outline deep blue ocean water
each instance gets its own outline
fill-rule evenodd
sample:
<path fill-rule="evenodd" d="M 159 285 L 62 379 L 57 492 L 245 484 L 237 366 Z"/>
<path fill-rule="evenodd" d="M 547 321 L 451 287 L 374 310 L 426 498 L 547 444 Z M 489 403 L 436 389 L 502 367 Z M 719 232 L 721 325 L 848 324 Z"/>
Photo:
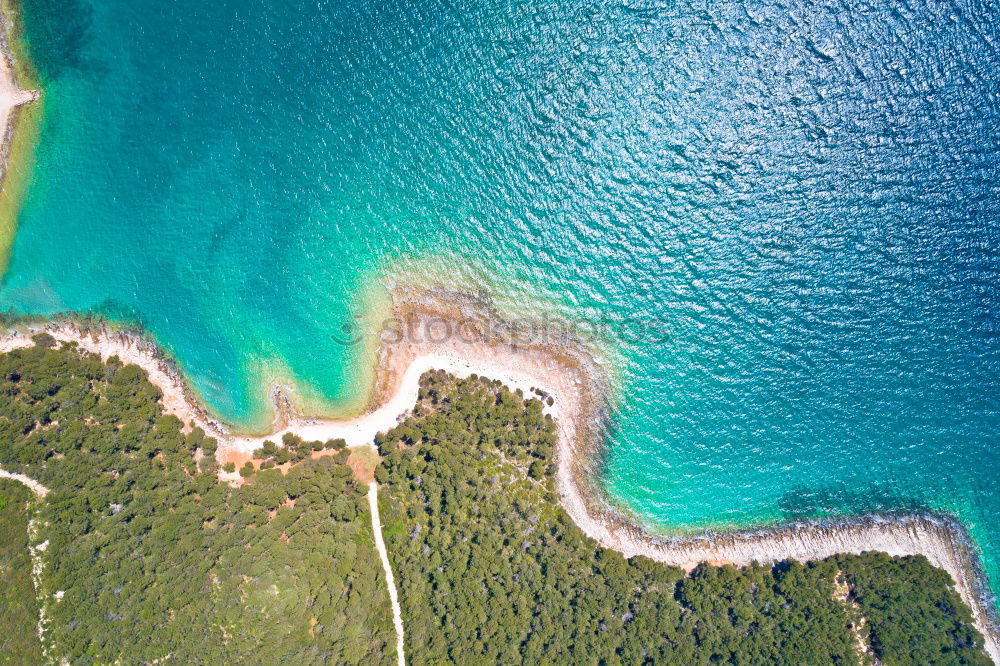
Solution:
<path fill-rule="evenodd" d="M 650 524 L 665 529 L 760 524 L 789 518 L 931 508 L 958 514 L 980 546 L 992 581 L 1000 581 L 1000 133 L 1000 6 L 995 2 L 604 2 L 556 0 L 456 2 L 260 1 L 23 0 L 26 39 L 45 92 L 45 111 L 31 185 L 0 294 L 0 307 L 26 313 L 88 312 L 142 325 L 177 357 L 196 389 L 223 419 L 248 428 L 266 423 L 266 388 L 275 379 L 295 384 L 305 402 L 332 412 L 358 404 L 372 360 L 365 346 L 344 346 L 329 337 L 380 296 L 386 276 L 444 276 L 456 285 L 488 286 L 507 310 L 555 311 L 576 321 L 615 321 L 610 337 L 620 396 L 604 478 L 606 489 Z"/>

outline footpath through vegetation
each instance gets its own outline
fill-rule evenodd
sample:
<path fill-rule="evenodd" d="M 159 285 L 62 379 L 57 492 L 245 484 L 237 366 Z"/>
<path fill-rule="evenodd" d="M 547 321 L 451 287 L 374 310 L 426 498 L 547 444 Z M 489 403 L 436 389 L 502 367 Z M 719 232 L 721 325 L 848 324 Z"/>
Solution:
<path fill-rule="evenodd" d="M 3 647 L 20 664 L 40 663 L 42 653 L 75 664 L 155 662 L 169 657 L 179 663 L 402 663 L 404 651 L 410 663 L 858 663 L 987 664 L 982 640 L 946 574 L 920 557 L 893 558 L 877 553 L 740 569 L 703 564 L 691 574 L 639 557 L 628 560 L 588 539 L 559 507 L 552 478 L 555 426 L 537 399 L 527 399 L 492 381 L 428 373 L 422 380 L 418 404 L 409 418 L 376 441 L 383 459 L 375 471 L 378 490 L 352 470 L 351 452 L 335 442 L 268 446 L 268 460 L 245 468 L 238 487 L 219 482 L 214 440 L 163 413 L 159 393 L 141 369 L 39 340 L 40 345 L 0 355 L 0 468 L 32 478 L 50 490 L 41 500 L 10 480 L 0 482 L 0 529 L 11 535 L 0 558 L 9 584 L 0 606 L 8 637 L 24 644 Z M 29 544 L 45 544 L 36 605 L 15 605 L 32 598 Z M 42 616 L 44 645 L 31 642 Z"/>

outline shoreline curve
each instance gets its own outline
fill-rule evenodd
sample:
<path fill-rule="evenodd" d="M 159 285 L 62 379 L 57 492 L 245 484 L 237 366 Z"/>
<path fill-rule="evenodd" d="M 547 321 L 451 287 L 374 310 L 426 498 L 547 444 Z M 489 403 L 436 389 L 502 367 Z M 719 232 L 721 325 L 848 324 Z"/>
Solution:
<path fill-rule="evenodd" d="M 21 107 L 38 100 L 42 94 L 36 89 L 22 89 L 18 83 L 16 74 L 18 62 L 9 41 L 16 38 L 13 33 L 14 20 L 5 1 L 0 8 L 0 277 L 6 270 L 6 265 L 12 248 L 17 225 L 17 219 L 24 193 L 23 175 L 11 173 L 10 165 L 18 158 L 18 163 L 26 159 L 22 154 L 25 149 L 25 141 L 31 141 L 31 137 L 20 131 L 15 138 L 15 129 L 24 124 L 21 117 Z"/>
<path fill-rule="evenodd" d="M 16 123 L 12 122 L 13 112 L 20 106 L 38 100 L 40 96 L 40 91 L 35 89 L 24 90 L 18 85 L 15 75 L 15 59 L 8 42 L 11 37 L 11 20 L 4 12 L 0 11 L 0 133 L 3 137 L 2 150 L 0 150 L 0 168 L 3 172 L 3 178 L 6 179 L 6 162 Z"/>
<path fill-rule="evenodd" d="M 267 439 L 278 441 L 288 431 L 308 440 L 344 439 L 349 446 L 374 446 L 374 436 L 395 426 L 416 403 L 420 377 L 429 370 L 443 370 L 459 377 L 477 375 L 499 381 L 528 397 L 539 397 L 556 422 L 558 436 L 555 483 L 560 503 L 581 530 L 601 545 L 631 557 L 640 555 L 690 572 L 700 562 L 745 566 L 755 562 L 769 565 L 786 559 L 813 560 L 837 554 L 882 551 L 894 556 L 921 555 L 950 574 L 963 601 L 971 608 L 977 629 L 984 635 L 987 654 L 1000 665 L 1000 626 L 995 601 L 974 544 L 959 520 L 944 514 L 867 515 L 840 519 L 788 523 L 757 529 L 720 530 L 666 538 L 649 531 L 632 518 L 603 500 L 596 484 L 604 453 L 609 390 L 604 371 L 582 341 L 567 337 L 524 339 L 522 330 L 503 319 L 485 299 L 456 291 L 395 287 L 391 293 L 394 322 L 406 322 L 406 333 L 382 331 L 373 388 L 367 409 L 358 417 L 341 420 L 310 418 L 297 414 L 280 389 L 271 390 L 279 416 L 270 434 L 251 436 L 235 435 L 206 412 L 175 365 L 153 343 L 137 334 L 63 319 L 16 330 L 0 338 L 0 353 L 34 345 L 30 335 L 44 331 L 60 342 L 74 342 L 83 350 L 141 366 L 161 392 L 165 412 L 174 414 L 189 427 L 199 427 L 219 441 L 216 457 L 221 460 L 230 452 L 249 454 Z M 221 479 L 238 483 L 239 473 L 219 472 Z"/>

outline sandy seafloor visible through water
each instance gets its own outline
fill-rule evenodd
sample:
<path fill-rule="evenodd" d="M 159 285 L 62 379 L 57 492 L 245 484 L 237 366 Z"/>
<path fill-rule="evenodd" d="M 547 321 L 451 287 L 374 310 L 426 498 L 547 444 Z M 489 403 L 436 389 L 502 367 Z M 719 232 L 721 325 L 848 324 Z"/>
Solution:
<path fill-rule="evenodd" d="M 879 511 L 935 509 L 958 515 L 980 547 L 989 577 L 1000 581 L 1000 321 L 1000 15 L 983 2 L 810 3 L 502 2 L 255 2 L 23 1 L 25 39 L 46 96 L 37 157 L 0 297 L 0 309 L 30 314 L 83 312 L 141 325 L 174 356 L 209 407 L 225 421 L 251 429 L 267 424 L 267 391 L 275 379 L 295 386 L 300 402 L 322 412 L 348 411 L 362 403 L 372 360 L 368 345 L 345 345 L 337 334 L 382 298 L 385 280 L 427 280 L 490 291 L 510 316 L 554 312 L 573 321 L 609 323 L 601 344 L 613 365 L 619 403 L 612 422 L 603 486 L 651 526 L 677 531 Z"/>

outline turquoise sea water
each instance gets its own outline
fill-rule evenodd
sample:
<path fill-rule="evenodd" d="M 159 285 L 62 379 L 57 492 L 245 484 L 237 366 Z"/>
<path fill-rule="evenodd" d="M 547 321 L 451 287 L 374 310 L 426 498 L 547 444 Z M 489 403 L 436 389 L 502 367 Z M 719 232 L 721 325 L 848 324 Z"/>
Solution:
<path fill-rule="evenodd" d="M 196 388 L 223 419 L 249 428 L 266 422 L 265 386 L 275 378 L 294 381 L 303 395 L 341 409 L 358 402 L 369 354 L 329 337 L 363 309 L 389 273 L 446 275 L 461 285 L 487 277 L 501 302 L 557 310 L 576 319 L 618 321 L 612 328 L 620 391 L 604 481 L 608 491 L 653 525 L 670 528 L 746 525 L 797 517 L 928 507 L 958 514 L 981 546 L 991 580 L 1000 582 L 1000 163 L 1000 10 L 995 2 L 582 2 L 570 0 L 376 3 L 369 0 L 258 2 L 23 0 L 26 38 L 45 90 L 45 113 L 33 179 L 0 295 L 0 307 L 26 313 L 91 312 L 143 325 L 177 357 Z"/>

